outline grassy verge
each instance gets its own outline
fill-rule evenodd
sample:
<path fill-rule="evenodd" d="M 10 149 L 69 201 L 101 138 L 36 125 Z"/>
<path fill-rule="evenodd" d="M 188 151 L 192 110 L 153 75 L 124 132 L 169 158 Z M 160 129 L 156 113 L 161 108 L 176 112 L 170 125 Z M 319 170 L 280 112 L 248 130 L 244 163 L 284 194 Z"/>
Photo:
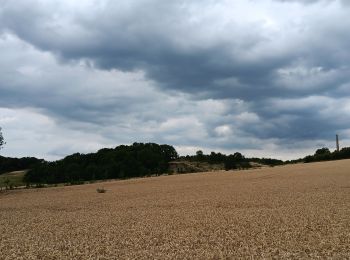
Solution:
<path fill-rule="evenodd" d="M 0 189 L 4 189 L 7 187 L 13 187 L 13 188 L 21 186 L 25 186 L 23 179 L 24 176 L 26 172 L 25 170 L 23 171 L 18 171 L 2 174 L 0 176 Z"/>

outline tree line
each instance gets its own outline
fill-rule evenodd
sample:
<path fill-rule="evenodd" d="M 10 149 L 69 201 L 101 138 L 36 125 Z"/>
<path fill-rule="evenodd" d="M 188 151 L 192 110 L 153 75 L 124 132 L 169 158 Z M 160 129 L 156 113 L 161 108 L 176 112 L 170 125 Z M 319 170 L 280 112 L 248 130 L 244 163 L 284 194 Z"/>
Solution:
<path fill-rule="evenodd" d="M 50 162 L 44 161 L 36 165 L 26 173 L 24 180 L 29 183 L 46 183 L 50 184 L 61 183 L 77 183 L 94 180 L 115 179 L 123 179 L 137 177 L 149 176 L 154 174 L 157 175 L 167 172 L 169 162 L 178 158 L 178 155 L 174 147 L 165 144 L 161 145 L 153 143 L 135 143 L 131 145 L 120 145 L 113 149 L 105 148 L 100 150 L 96 153 L 83 154 L 77 153 L 68 156 L 61 160 Z"/>
<path fill-rule="evenodd" d="M 166 144 L 161 145 L 153 143 L 135 143 L 131 145 L 121 145 L 114 148 L 104 148 L 95 153 L 84 154 L 76 153 L 68 156 L 61 160 L 49 162 L 32 158 L 28 158 L 28 162 L 33 162 L 31 169 L 26 174 L 24 180 L 29 183 L 46 183 L 50 184 L 61 183 L 77 183 L 94 180 L 117 179 L 125 179 L 129 178 L 163 174 L 168 172 L 170 162 L 174 160 L 185 160 L 197 162 L 206 162 L 210 164 L 223 164 L 226 170 L 237 169 L 245 169 L 250 168 L 252 162 L 272 166 L 302 162 L 308 163 L 311 162 L 344 159 L 350 158 L 350 146 L 339 151 L 330 152 L 328 148 L 322 148 L 317 150 L 314 155 L 310 155 L 298 160 L 286 161 L 268 158 L 247 158 L 239 152 L 227 155 L 220 153 L 211 152 L 210 154 L 205 154 L 201 151 L 197 151 L 195 155 L 189 155 L 180 157 L 174 147 Z"/>
<path fill-rule="evenodd" d="M 281 165 L 284 163 L 282 160 L 267 158 L 247 158 L 243 155 L 241 153 L 237 152 L 233 154 L 226 155 L 226 154 L 212 152 L 209 154 L 205 154 L 200 150 L 196 152 L 196 155 L 189 155 L 180 157 L 180 159 L 191 161 L 206 162 L 210 164 L 224 164 L 225 170 L 238 169 L 247 169 L 252 167 L 251 163 L 253 162 L 266 165 L 272 166 Z"/>
<path fill-rule="evenodd" d="M 39 163 L 43 162 L 44 160 L 33 157 L 13 158 L 0 156 L 0 174 L 19 170 L 23 170 L 32 168 Z"/>
<path fill-rule="evenodd" d="M 297 160 L 285 161 L 268 158 L 247 158 L 239 152 L 228 155 L 212 152 L 209 154 L 204 154 L 201 150 L 197 151 L 195 155 L 189 155 L 180 157 L 174 147 L 166 144 L 161 145 L 153 143 L 135 143 L 131 145 L 121 145 L 114 148 L 104 148 L 95 153 L 84 154 L 76 153 L 68 156 L 58 161 L 50 162 L 32 157 L 18 158 L 11 158 L 0 156 L 0 174 L 13 171 L 29 169 L 24 178 L 25 182 L 30 183 L 46 183 L 50 184 L 61 183 L 77 183 L 94 180 L 115 179 L 122 179 L 155 175 L 159 175 L 168 172 L 170 162 L 178 159 L 199 162 L 205 162 L 211 164 L 223 164 L 226 170 L 250 168 L 252 163 L 257 163 L 272 166 L 302 162 L 307 163 L 311 162 L 346 159 L 350 159 L 350 147 L 346 147 L 338 151 L 331 152 L 328 148 L 323 148 L 319 149 L 313 154 Z M 0 150 L 5 143 L 0 127 Z"/>
<path fill-rule="evenodd" d="M 327 148 L 325 147 L 317 150 L 316 151 L 314 154 L 315 155 L 310 155 L 303 158 L 302 161 L 306 163 L 322 161 L 338 160 L 345 159 L 349 159 L 350 157 L 350 147 L 345 147 L 338 151 L 336 150 L 332 152 Z"/>
<path fill-rule="evenodd" d="M 95 153 L 84 154 L 76 153 L 68 156 L 61 160 L 50 162 L 42 160 L 34 165 L 25 175 L 24 181 L 28 183 L 45 183 L 49 184 L 66 183 L 78 184 L 82 182 L 94 180 L 117 179 L 125 179 L 129 178 L 163 174 L 168 172 L 169 168 L 169 162 L 179 159 L 184 159 L 189 161 L 206 162 L 213 164 L 224 164 L 225 170 L 238 169 L 246 169 L 251 167 L 250 162 L 254 162 L 265 163 L 269 165 L 275 165 L 283 163 L 282 161 L 273 159 L 245 158 L 242 154 L 238 152 L 228 155 L 212 152 L 207 156 L 201 151 L 197 151 L 196 155 L 180 157 L 174 147 L 166 144 L 161 145 L 153 143 L 135 143 L 131 145 L 121 145 L 114 148 L 104 148 Z"/>

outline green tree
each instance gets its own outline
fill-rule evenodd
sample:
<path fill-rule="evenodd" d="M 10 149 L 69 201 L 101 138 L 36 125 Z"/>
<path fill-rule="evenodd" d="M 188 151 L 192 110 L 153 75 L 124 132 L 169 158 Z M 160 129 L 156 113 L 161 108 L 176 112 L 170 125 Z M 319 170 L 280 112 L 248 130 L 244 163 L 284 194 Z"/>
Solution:
<path fill-rule="evenodd" d="M 196 153 L 196 160 L 201 161 L 205 161 L 205 156 L 202 150 L 198 150 Z"/>
<path fill-rule="evenodd" d="M 325 147 L 317 150 L 316 149 L 315 155 L 321 155 L 330 154 L 331 153 L 329 149 Z"/>
<path fill-rule="evenodd" d="M 196 156 L 201 157 L 204 155 L 202 150 L 199 150 L 196 152 Z"/>
<path fill-rule="evenodd" d="M 236 161 L 240 161 L 244 160 L 244 156 L 240 153 L 239 152 L 235 152 L 233 155 L 233 157 Z"/>

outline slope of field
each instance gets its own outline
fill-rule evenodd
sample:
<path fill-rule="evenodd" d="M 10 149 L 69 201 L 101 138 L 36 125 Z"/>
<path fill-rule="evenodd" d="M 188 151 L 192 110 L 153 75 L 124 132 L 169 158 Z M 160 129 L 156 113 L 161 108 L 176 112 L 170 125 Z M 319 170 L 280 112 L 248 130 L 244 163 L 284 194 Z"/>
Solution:
<path fill-rule="evenodd" d="M 6 173 L 0 175 L 0 189 L 3 188 L 8 185 L 11 185 L 15 187 L 20 186 L 24 186 L 25 184 L 23 181 L 24 176 L 26 172 L 26 170 L 21 170 L 23 171 L 17 171 Z"/>
<path fill-rule="evenodd" d="M 334 258 L 339 259 L 350 258 L 350 160 L 295 165 L 234 172 L 212 172 L 108 182 L 88 185 L 29 190 L 19 190 L 0 194 L 0 259 L 123 259 L 127 258 L 156 259 L 176 259 L 247 258 Z M 97 193 L 95 189 L 104 186 L 106 193 Z"/>

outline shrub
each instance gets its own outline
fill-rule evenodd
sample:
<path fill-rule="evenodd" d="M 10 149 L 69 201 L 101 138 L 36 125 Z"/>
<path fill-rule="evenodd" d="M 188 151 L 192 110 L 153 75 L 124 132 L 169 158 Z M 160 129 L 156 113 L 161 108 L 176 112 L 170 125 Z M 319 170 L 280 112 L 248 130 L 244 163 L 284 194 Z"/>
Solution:
<path fill-rule="evenodd" d="M 100 193 L 106 193 L 107 190 L 103 188 L 97 188 L 97 192 Z"/>

